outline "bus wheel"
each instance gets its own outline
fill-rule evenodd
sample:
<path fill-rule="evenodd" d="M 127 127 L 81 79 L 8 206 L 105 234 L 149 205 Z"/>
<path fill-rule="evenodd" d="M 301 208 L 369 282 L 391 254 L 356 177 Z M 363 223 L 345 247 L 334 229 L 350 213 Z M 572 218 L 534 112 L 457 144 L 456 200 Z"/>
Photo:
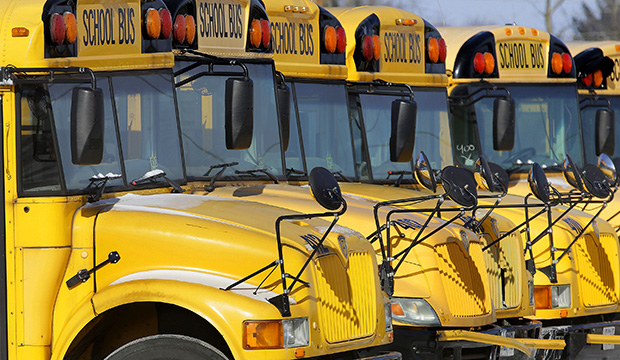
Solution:
<path fill-rule="evenodd" d="M 105 358 L 105 360 L 173 360 L 227 360 L 226 356 L 213 346 L 201 340 L 181 335 L 165 334 L 163 335 L 157 335 L 141 338 L 126 344 L 116 350 Z"/>

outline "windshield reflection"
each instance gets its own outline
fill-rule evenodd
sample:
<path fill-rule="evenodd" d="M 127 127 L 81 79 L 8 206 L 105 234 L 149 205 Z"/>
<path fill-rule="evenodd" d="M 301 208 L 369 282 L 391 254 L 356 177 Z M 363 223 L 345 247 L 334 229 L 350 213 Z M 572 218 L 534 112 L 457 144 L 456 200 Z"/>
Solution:
<path fill-rule="evenodd" d="M 320 166 L 334 172 L 340 171 L 345 176 L 349 178 L 355 178 L 354 160 L 351 142 L 351 132 L 349 126 L 349 118 L 347 109 L 346 90 L 344 84 L 318 84 L 297 82 L 292 84 L 294 90 L 297 114 L 297 125 L 301 132 L 306 168 L 308 173 L 315 167 Z M 291 143 L 286 154 L 287 168 L 299 163 L 299 155 Z M 292 131 L 291 138 L 295 135 Z"/>
<path fill-rule="evenodd" d="M 111 188 L 117 186 L 126 186 L 129 181 L 142 176 L 148 171 L 158 169 L 165 171 L 169 179 L 184 181 L 181 153 L 172 87 L 172 77 L 170 71 L 140 75 L 118 75 L 98 78 L 97 84 L 104 92 L 104 149 L 102 163 L 94 165 L 74 165 L 71 159 L 70 121 L 72 90 L 81 84 L 69 83 L 58 83 L 29 85 L 19 89 L 23 96 L 22 109 L 27 111 L 22 113 L 21 126 L 25 131 L 22 137 L 22 154 L 21 165 L 24 178 L 21 190 L 24 194 L 64 191 L 73 193 L 80 192 L 89 185 L 91 176 L 110 173 L 122 175 L 119 179 L 111 180 L 107 185 Z M 39 175 L 35 174 L 40 170 L 44 171 Z"/>
<path fill-rule="evenodd" d="M 227 150 L 225 140 L 225 83 L 229 76 L 205 75 L 177 88 L 177 95 L 187 173 L 188 178 L 204 177 L 211 166 L 225 163 L 236 162 L 240 164 L 225 170 L 225 175 L 232 175 L 237 170 L 265 169 L 273 174 L 283 174 L 275 90 L 272 64 L 259 64 L 245 63 L 248 69 L 250 78 L 253 82 L 254 104 L 254 119 L 252 144 L 247 150 Z M 177 82 L 195 74 L 206 72 L 206 64 L 195 68 L 177 77 Z M 190 61 L 178 61 L 175 65 L 175 72 L 195 63 Z M 238 71 L 238 68 L 227 66 L 217 66 L 216 70 L 229 71 Z M 259 173 L 254 176 L 266 176 Z"/>
<path fill-rule="evenodd" d="M 456 161 L 462 165 L 472 167 L 480 154 L 484 154 L 489 161 L 497 163 L 509 171 L 527 171 L 531 163 L 536 162 L 545 167 L 560 166 L 568 153 L 578 166 L 582 166 L 584 158 L 580 127 L 580 118 L 575 85 L 501 85 L 507 87 L 516 103 L 516 123 L 514 148 L 510 151 L 494 151 L 493 146 L 493 106 L 494 98 L 485 98 L 474 104 L 475 118 L 466 108 L 452 107 L 454 145 Z M 476 90 L 478 86 L 472 86 L 471 92 Z"/>
<path fill-rule="evenodd" d="M 449 126 L 447 107 L 447 97 L 445 89 L 414 88 L 415 100 L 418 105 L 415 142 L 413 154 L 414 158 L 420 151 L 424 151 L 429 157 L 432 167 L 438 169 L 453 163 Z M 391 102 L 397 98 L 393 95 L 359 94 L 360 102 L 368 146 L 373 178 L 378 181 L 386 179 L 388 171 L 412 171 L 412 161 L 404 163 L 390 162 L 389 146 L 391 131 Z"/>
<path fill-rule="evenodd" d="M 581 115 L 583 127 L 583 135 L 586 157 L 587 163 L 592 164 L 597 164 L 597 160 L 595 140 L 596 112 L 604 107 L 588 107 L 582 110 Z M 609 100 L 611 107 L 615 114 L 616 119 L 620 114 L 620 97 L 616 96 L 612 96 L 600 95 L 600 101 Z M 617 144 L 620 140 L 620 126 L 616 124 L 615 129 L 615 143 L 616 141 L 615 149 L 613 154 L 608 154 L 610 157 L 615 158 L 620 156 L 620 145 Z"/>

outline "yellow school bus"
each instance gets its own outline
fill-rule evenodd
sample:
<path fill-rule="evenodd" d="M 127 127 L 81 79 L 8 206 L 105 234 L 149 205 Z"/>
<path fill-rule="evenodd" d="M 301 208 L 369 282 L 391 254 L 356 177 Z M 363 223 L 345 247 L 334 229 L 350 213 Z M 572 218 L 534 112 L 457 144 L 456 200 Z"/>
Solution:
<path fill-rule="evenodd" d="M 0 3 L 2 51 L 0 56 L 3 182 L 2 233 L 4 248 L 0 269 L 3 278 L 0 353 L 1 359 L 125 359 L 166 357 L 180 359 L 279 359 L 316 358 L 388 342 L 391 336 L 390 304 L 380 287 L 374 251 L 364 236 L 334 223 L 346 208 L 339 201 L 326 216 L 332 220 L 248 201 L 187 194 L 185 160 L 175 98 L 172 44 L 180 41 L 191 47 L 192 19 L 184 17 L 185 33 L 179 34 L 180 18 L 175 18 L 163 1 L 57 0 L 15 0 Z M 314 195 L 334 195 L 335 187 L 313 186 Z"/>
<path fill-rule="evenodd" d="M 363 182 L 419 188 L 419 185 L 412 184 L 414 168 L 412 161 L 398 163 L 390 161 L 389 154 L 390 138 L 390 108 L 395 99 L 414 97 L 418 107 L 414 153 L 426 152 L 434 169 L 453 164 L 448 117 L 447 96 L 448 78 L 445 71 L 446 45 L 440 33 L 428 22 L 412 13 L 398 9 L 383 7 L 361 7 L 349 9 L 337 8 L 331 9 L 343 23 L 348 33 L 348 98 L 351 122 L 357 124 L 351 128 L 355 138 L 358 174 Z M 481 239 L 485 242 L 485 260 L 498 320 L 504 335 L 526 339 L 532 348 L 547 349 L 563 349 L 562 342 L 530 340 L 539 336 L 541 323 L 524 318 L 534 314 L 533 280 L 531 273 L 527 269 L 522 250 L 526 242 L 517 234 L 495 243 L 500 235 L 511 232 L 516 224 L 499 214 L 503 214 L 501 209 L 497 209 L 483 223 L 479 230 Z M 416 338 L 415 331 L 401 326 L 397 322 L 395 342 L 401 352 L 408 351 L 410 340 Z M 364 50 L 366 36 L 378 36 L 381 47 L 377 59 L 366 59 L 358 54 Z M 514 350 L 503 348 L 500 357 L 509 357 L 514 354 Z M 473 216 L 482 219 L 487 213 L 480 208 Z M 374 197 L 390 195 L 385 191 L 374 191 Z M 357 192 L 343 183 L 343 191 Z M 472 216 L 465 216 L 463 222 L 472 221 Z M 391 196 L 395 196 L 396 190 L 391 190 Z"/>
<path fill-rule="evenodd" d="M 360 149 L 355 145 L 350 133 L 357 131 L 350 123 L 352 103 L 347 100 L 347 78 L 355 64 L 351 62 L 351 57 L 364 56 L 363 52 L 375 62 L 384 53 L 375 52 L 377 42 L 383 44 L 386 40 L 371 33 L 366 40 L 366 44 L 372 44 L 372 49 L 361 49 L 360 54 L 353 55 L 355 44 L 354 28 L 350 28 L 337 17 L 328 25 L 336 28 L 332 33 L 336 35 L 331 51 L 327 35 L 320 38 L 321 53 L 314 53 L 288 51 L 284 48 L 274 50 L 276 69 L 282 72 L 291 88 L 293 116 L 290 126 L 293 134 L 299 134 L 297 139 L 292 135 L 285 153 L 286 164 L 292 174 L 302 173 L 315 166 L 323 166 L 337 173 L 344 192 L 359 197 L 375 202 L 413 196 L 411 192 L 347 182 L 360 180 L 356 173 L 356 165 L 360 158 Z M 467 305 L 459 308 L 454 302 L 462 301 L 465 305 L 471 298 L 458 300 L 450 295 L 443 297 L 436 291 L 432 296 L 421 287 L 412 286 L 422 284 L 413 268 L 404 269 L 404 264 L 402 274 L 396 274 L 394 300 L 406 302 L 414 300 L 428 302 L 438 314 L 450 312 L 454 315 L 452 319 L 440 316 L 442 329 L 429 331 L 425 323 L 400 314 L 400 325 L 417 329 L 419 343 L 409 342 L 404 357 L 435 355 L 435 351 L 458 354 L 463 346 L 472 348 L 466 351 L 483 353 L 496 350 L 491 346 L 500 344 L 520 348 L 517 342 L 492 336 L 482 339 L 476 336 L 483 334 L 464 331 L 457 336 L 445 329 L 482 328 L 489 324 L 488 320 L 479 313 L 466 319 L 462 315 L 462 311 L 475 311 Z M 316 16 L 313 11 L 320 11 L 322 19 L 329 19 L 329 15 L 338 15 L 340 8 L 324 10 L 320 7 L 316 10 L 311 7 L 301 15 L 280 10 L 287 2 L 269 2 L 266 7 L 272 22 L 286 28 L 304 28 L 309 27 L 322 29 L 321 34 L 330 34 L 325 26 L 318 26 L 311 20 Z M 527 288 L 528 284 L 526 280 L 517 284 L 520 295 L 525 297 L 525 307 L 530 309 Z M 433 246 L 439 253 L 446 240 L 439 233 L 431 239 Z M 433 272 L 427 270 L 425 277 L 435 284 L 441 283 L 441 277 L 436 278 Z M 445 86 L 448 80 L 437 74 L 432 81 Z M 296 42 L 295 32 L 284 36 L 282 40 Z M 429 346 L 437 335 L 443 340 L 435 347 Z M 300 9 L 306 6 L 307 2 L 299 2 Z M 479 268 L 475 271 L 484 274 L 485 268 Z M 401 247 L 406 244 L 401 241 L 396 246 Z M 523 303 L 520 297 L 517 311 Z M 448 292 L 451 284 L 444 283 Z M 485 274 L 480 280 L 488 281 Z M 423 20 L 416 16 L 419 22 L 424 24 Z M 394 16 L 393 21 L 403 17 Z M 490 286 L 490 291 L 495 291 L 494 286 Z M 291 176 L 293 181 L 300 179 Z M 418 247 L 417 252 L 425 251 Z M 410 51 L 422 51 L 414 48 Z M 465 259 L 470 258 L 463 253 Z M 393 54 L 395 60 L 398 55 Z"/>
<path fill-rule="evenodd" d="M 228 198 L 240 198 L 306 212 L 316 211 L 316 205 L 303 198 L 305 188 L 281 183 L 305 184 L 311 169 L 320 165 L 334 172 L 341 166 L 353 167 L 354 163 L 334 152 L 321 163 L 312 155 L 301 153 L 297 115 L 320 116 L 319 108 L 332 109 L 347 118 L 345 82 L 347 74 L 344 50 L 344 30 L 336 18 L 324 9 L 309 1 L 270 1 L 265 3 L 266 17 L 250 17 L 256 33 L 261 32 L 253 44 L 243 39 L 215 39 L 201 35 L 195 48 L 185 45 L 176 47 L 175 72 L 188 179 L 193 192 Z M 402 305 L 407 311 L 407 316 L 427 328 L 440 324 L 444 325 L 443 339 L 476 338 L 490 355 L 495 350 L 488 341 L 514 346 L 529 354 L 529 350 L 523 345 L 502 337 L 484 334 L 472 334 L 466 331 L 446 332 L 447 328 L 457 323 L 466 329 L 483 327 L 496 321 L 485 272 L 480 240 L 470 231 L 454 226 L 441 229 L 442 221 L 432 220 L 426 228 L 439 232 L 409 255 L 418 259 L 404 264 L 405 272 L 414 273 L 412 281 L 400 282 Z M 221 132 L 226 125 L 225 106 L 225 80 L 233 73 L 238 76 L 248 75 L 254 83 L 254 121 L 244 148 L 236 150 L 227 148 Z M 340 219 L 340 223 L 368 235 L 376 230 L 372 211 L 376 202 L 357 197 L 347 197 L 348 211 Z M 305 85 L 312 87 L 317 78 L 330 83 L 337 79 L 337 96 L 345 101 L 332 104 L 322 104 L 318 96 L 331 96 L 333 87 L 322 93 L 320 88 L 310 104 L 317 109 L 303 110 L 296 100 Z M 401 249 L 412 241 L 426 218 L 410 214 L 403 214 L 394 219 L 402 224 L 401 231 L 407 242 L 400 242 Z M 336 144 L 341 136 L 348 136 L 349 130 L 347 125 L 335 132 L 317 132 L 315 140 L 322 143 L 330 142 Z M 263 42 L 266 20 L 271 30 L 270 41 Z M 197 14 L 213 6 L 196 4 Z M 433 309 L 425 299 L 432 294 Z M 472 254 L 463 261 L 460 256 L 463 252 Z M 270 56 L 276 57 L 275 74 Z M 453 299 L 451 308 L 445 302 L 449 297 Z M 442 287 L 430 286 L 434 283 L 444 283 Z M 343 151 L 350 153 L 343 141 Z M 459 263 L 456 270 L 449 265 Z M 422 309 L 412 313 L 410 309 Z"/>
<path fill-rule="evenodd" d="M 561 192 L 569 188 L 567 180 L 563 179 L 563 163 L 568 154 L 580 168 L 584 163 L 574 61 L 566 45 L 554 36 L 531 27 L 502 26 L 439 28 L 446 41 L 448 49 L 446 67 L 449 77 L 449 95 L 451 131 L 455 160 L 460 166 L 471 167 L 476 158 L 482 154 L 505 169 L 510 175 L 509 193 L 524 196 L 531 192 L 526 177 L 533 163 L 541 164 L 552 185 Z M 615 320 L 618 302 L 618 242 L 613 227 L 605 221 L 574 209 L 576 203 L 566 207 L 558 207 L 549 213 L 549 222 L 556 222 L 552 232 L 540 223 L 530 228 L 528 240 L 536 243 L 526 249 L 533 258 L 537 270 L 534 277 L 536 308 L 536 317 L 543 322 L 543 336 L 561 338 L 574 345 L 579 341 L 579 346 L 566 346 L 565 356 L 608 357 L 618 340 L 618 324 Z M 494 97 L 510 95 L 516 103 L 514 137 L 501 138 L 492 118 Z M 523 210 L 513 210 L 515 219 L 523 218 Z"/>

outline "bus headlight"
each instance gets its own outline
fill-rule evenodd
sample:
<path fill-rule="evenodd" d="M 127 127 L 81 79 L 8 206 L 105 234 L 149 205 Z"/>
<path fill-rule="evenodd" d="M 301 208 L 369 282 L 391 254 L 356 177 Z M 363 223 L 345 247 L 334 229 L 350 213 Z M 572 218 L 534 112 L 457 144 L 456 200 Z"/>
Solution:
<path fill-rule="evenodd" d="M 286 348 L 301 347 L 309 345 L 309 329 L 308 318 L 304 317 L 303 318 L 287 319 L 283 319 L 283 327 L 284 347 Z"/>
<path fill-rule="evenodd" d="M 529 304 L 530 305 L 535 305 L 534 284 L 533 280 L 529 280 L 528 283 Z"/>
<path fill-rule="evenodd" d="M 243 325 L 244 329 L 244 349 L 249 350 L 288 348 L 309 346 L 309 331 L 308 318 L 298 318 L 278 320 L 248 321 L 244 321 Z"/>
<path fill-rule="evenodd" d="M 570 285 L 547 285 L 545 286 L 534 286 L 534 290 L 535 304 L 537 309 L 567 308 L 571 306 L 571 300 Z"/>
<path fill-rule="evenodd" d="M 408 324 L 416 325 L 437 326 L 441 325 L 436 313 L 428 303 L 428 302 L 422 299 L 402 298 L 392 298 L 392 315 L 394 320 L 397 321 Z"/>

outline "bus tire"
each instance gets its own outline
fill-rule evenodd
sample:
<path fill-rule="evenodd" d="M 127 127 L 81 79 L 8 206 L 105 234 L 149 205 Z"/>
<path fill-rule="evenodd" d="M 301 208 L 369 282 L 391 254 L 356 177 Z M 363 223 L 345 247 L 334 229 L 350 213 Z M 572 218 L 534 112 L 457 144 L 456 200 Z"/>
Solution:
<path fill-rule="evenodd" d="M 228 360 L 224 354 L 211 345 L 201 340 L 182 335 L 166 334 L 150 336 L 138 339 L 128 343 L 117 349 L 105 358 L 105 360 L 199 360 Z"/>

